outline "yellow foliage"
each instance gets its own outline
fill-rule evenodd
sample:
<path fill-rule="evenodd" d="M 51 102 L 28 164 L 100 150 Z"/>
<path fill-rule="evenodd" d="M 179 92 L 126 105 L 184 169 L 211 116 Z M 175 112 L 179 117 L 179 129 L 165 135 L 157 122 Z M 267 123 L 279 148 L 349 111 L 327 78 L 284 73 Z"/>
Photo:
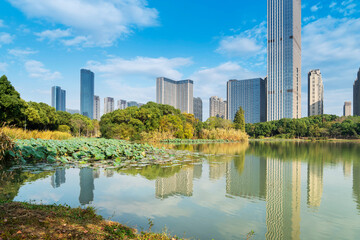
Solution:
<path fill-rule="evenodd" d="M 225 140 L 237 142 L 247 142 L 248 140 L 248 135 L 244 132 L 240 130 L 230 129 L 221 129 L 217 128 L 219 129 L 206 130 L 208 129 L 203 129 L 200 134 L 200 138 L 203 139 L 223 140 Z"/>
<path fill-rule="evenodd" d="M 12 139 L 35 139 L 56 140 L 66 140 L 72 138 L 72 134 L 63 132 L 55 131 L 40 131 L 34 130 L 34 131 L 19 129 L 21 128 L 12 128 L 4 126 L 6 127 L 0 127 L 0 131 Z"/>
<path fill-rule="evenodd" d="M 143 132 L 141 133 L 141 137 L 142 141 L 149 142 L 159 142 L 162 140 L 174 139 L 174 133 L 169 131 L 163 132 L 157 131 L 153 131 L 151 132 Z"/>

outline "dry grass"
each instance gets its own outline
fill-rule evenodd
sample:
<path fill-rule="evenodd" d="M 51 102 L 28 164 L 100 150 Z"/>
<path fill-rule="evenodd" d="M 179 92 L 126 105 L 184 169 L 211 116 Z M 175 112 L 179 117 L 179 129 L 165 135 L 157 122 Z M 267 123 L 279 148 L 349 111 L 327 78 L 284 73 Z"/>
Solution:
<path fill-rule="evenodd" d="M 8 159 L 5 158 L 5 154 L 9 151 L 13 149 L 15 145 L 11 138 L 10 138 L 3 132 L 3 128 L 0 128 L 0 171 L 1 169 L 1 165 L 5 164 L 6 162 L 4 161 Z"/>
<path fill-rule="evenodd" d="M 152 132 L 143 132 L 141 133 L 141 137 L 142 141 L 149 142 L 159 142 L 163 140 L 175 139 L 174 138 L 174 133 L 172 132 L 166 132 L 154 131 Z"/>
<path fill-rule="evenodd" d="M 19 129 L 21 128 L 12 128 L 5 126 L 0 128 L 0 133 L 4 134 L 11 138 L 12 139 L 35 139 L 56 140 L 64 140 L 71 139 L 72 135 L 68 133 L 56 131 L 42 131 L 32 130 L 34 131 Z"/>
<path fill-rule="evenodd" d="M 203 129 L 200 135 L 201 140 L 202 139 L 225 140 L 237 142 L 247 142 L 248 140 L 248 136 L 246 133 L 239 130 L 231 129 L 213 129 L 211 130 Z"/>

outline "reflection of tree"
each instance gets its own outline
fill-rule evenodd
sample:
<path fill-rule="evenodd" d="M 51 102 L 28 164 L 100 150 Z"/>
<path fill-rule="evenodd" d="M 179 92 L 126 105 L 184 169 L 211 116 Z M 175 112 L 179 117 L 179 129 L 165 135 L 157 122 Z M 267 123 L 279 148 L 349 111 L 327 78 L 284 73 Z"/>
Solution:
<path fill-rule="evenodd" d="M 79 201 L 81 205 L 84 205 L 89 204 L 93 201 L 94 197 L 94 193 L 93 192 L 95 188 L 94 186 L 94 182 L 93 169 L 89 168 L 84 168 L 80 169 L 80 192 Z"/>
<path fill-rule="evenodd" d="M 0 201 L 2 201 L 13 200 L 17 195 L 19 190 L 24 184 L 29 182 L 33 182 L 39 179 L 43 179 L 48 177 L 54 173 L 53 171 L 51 172 L 45 172 L 37 174 L 34 174 L 27 172 L 16 171 L 12 172 L 1 172 L 0 170 Z"/>
<path fill-rule="evenodd" d="M 149 180 L 154 180 L 158 178 L 159 177 L 164 177 L 162 178 L 170 177 L 174 175 L 181 170 L 181 166 L 173 166 L 165 167 L 158 165 L 150 165 L 139 169 L 132 168 L 125 170 L 121 170 L 123 169 L 117 170 L 121 173 L 124 173 L 134 175 L 138 175 L 138 174 L 144 177 Z"/>
<path fill-rule="evenodd" d="M 156 179 L 155 192 L 156 190 L 156 197 L 162 199 L 166 198 L 170 196 L 177 195 L 188 196 L 192 196 L 193 190 L 193 186 L 194 168 L 192 167 L 184 167 L 186 168 L 182 168 L 179 172 L 174 174 L 173 176 L 164 178 L 160 177 Z"/>

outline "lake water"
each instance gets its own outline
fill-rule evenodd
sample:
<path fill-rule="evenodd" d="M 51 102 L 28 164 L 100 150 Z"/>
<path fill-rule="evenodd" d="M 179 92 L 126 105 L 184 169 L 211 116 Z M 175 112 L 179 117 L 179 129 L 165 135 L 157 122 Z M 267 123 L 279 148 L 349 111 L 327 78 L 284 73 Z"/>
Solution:
<path fill-rule="evenodd" d="M 161 231 L 164 227 L 177 236 L 195 239 L 245 239 L 250 230 L 255 232 L 254 239 L 360 239 L 360 145 L 355 144 L 315 143 L 271 143 L 253 142 L 248 145 L 232 144 L 168 145 L 172 148 L 204 153 L 203 161 L 199 163 L 165 168 L 157 166 L 121 171 L 106 169 L 74 168 L 66 169 L 60 168 L 51 173 L 43 173 L 42 178 L 20 175 L 14 183 L 7 183 L 3 190 L 11 198 L 16 201 L 34 201 L 49 204 L 67 204 L 73 207 L 84 206 L 92 206 L 97 209 L 97 213 L 112 220 L 140 229 L 147 229 L 150 218 L 154 223 L 153 231 Z"/>

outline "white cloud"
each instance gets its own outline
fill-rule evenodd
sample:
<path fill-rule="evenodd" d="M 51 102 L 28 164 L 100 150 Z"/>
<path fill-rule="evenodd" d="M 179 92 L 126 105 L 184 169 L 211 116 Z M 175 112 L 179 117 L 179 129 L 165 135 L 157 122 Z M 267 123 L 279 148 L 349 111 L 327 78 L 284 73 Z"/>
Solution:
<path fill-rule="evenodd" d="M 39 37 L 39 40 L 50 39 L 48 40 L 53 41 L 57 39 L 71 36 L 71 32 L 70 29 L 63 30 L 61 29 L 56 29 L 54 30 L 46 30 L 42 32 L 38 33 L 35 33 L 35 35 Z"/>
<path fill-rule="evenodd" d="M 40 62 L 35 60 L 30 60 L 25 62 L 25 67 L 29 75 L 29 77 L 44 80 L 54 80 L 62 78 L 61 73 L 57 72 L 53 72 L 49 70 L 44 67 L 43 63 Z"/>
<path fill-rule="evenodd" d="M 309 16 L 311 17 L 307 17 L 303 18 L 304 23 L 305 22 L 308 22 L 316 19 L 315 16 Z"/>
<path fill-rule="evenodd" d="M 0 71 L 2 72 L 6 72 L 8 65 L 7 63 L 1 62 L 0 63 Z M 2 74 L 3 73 L 0 73 L 0 77 Z"/>
<path fill-rule="evenodd" d="M 30 55 L 35 54 L 38 52 L 33 50 L 32 50 L 28 48 L 26 49 L 9 49 L 8 52 L 10 54 L 17 57 L 24 57 Z"/>
<path fill-rule="evenodd" d="M 0 48 L 2 44 L 9 44 L 13 42 L 14 36 L 11 35 L 7 33 L 1 32 L 0 35 Z"/>
<path fill-rule="evenodd" d="M 139 57 L 130 60 L 115 57 L 108 59 L 105 63 L 101 63 L 96 61 L 90 61 L 87 63 L 87 67 L 96 72 L 102 73 L 105 77 L 116 78 L 121 79 L 121 77 L 131 74 L 138 75 L 153 79 L 155 82 L 155 77 L 159 77 L 162 76 L 176 79 L 180 79 L 182 75 L 177 69 L 183 66 L 191 64 L 192 62 L 190 58 L 174 58 L 170 59 L 162 57 L 157 58 Z"/>
<path fill-rule="evenodd" d="M 332 2 L 329 6 L 329 8 L 333 8 L 338 4 L 336 2 Z"/>
<path fill-rule="evenodd" d="M 317 4 L 311 7 L 310 10 L 313 12 L 315 12 L 322 8 L 323 7 L 319 4 L 321 3 Z"/>
<path fill-rule="evenodd" d="M 4 21 L 0 19 L 0 27 L 5 27 Z"/>
<path fill-rule="evenodd" d="M 25 13 L 28 17 L 45 19 L 53 23 L 61 24 L 70 28 L 74 32 L 75 36 L 83 36 L 87 38 L 87 45 L 111 46 L 119 37 L 130 33 L 134 27 L 142 27 L 157 26 L 158 13 L 156 9 L 147 7 L 147 0 L 124 0 L 120 1 L 114 0 L 90 0 L 92 1 L 80 0 L 9 0 L 12 5 L 18 8 Z"/>
<path fill-rule="evenodd" d="M 332 2 L 329 6 L 329 8 L 342 14 L 345 16 L 348 16 L 353 14 L 359 10 L 356 10 L 357 6 L 357 4 L 352 0 L 346 0 L 336 3 L 337 2 Z"/>
<path fill-rule="evenodd" d="M 264 44 L 264 40 L 266 37 L 266 26 L 265 22 L 260 24 L 249 30 L 245 31 L 238 35 L 232 36 L 226 36 L 220 41 L 220 45 L 216 51 L 220 53 L 232 56 L 251 57 L 261 54 L 266 54 L 266 45 Z"/>

